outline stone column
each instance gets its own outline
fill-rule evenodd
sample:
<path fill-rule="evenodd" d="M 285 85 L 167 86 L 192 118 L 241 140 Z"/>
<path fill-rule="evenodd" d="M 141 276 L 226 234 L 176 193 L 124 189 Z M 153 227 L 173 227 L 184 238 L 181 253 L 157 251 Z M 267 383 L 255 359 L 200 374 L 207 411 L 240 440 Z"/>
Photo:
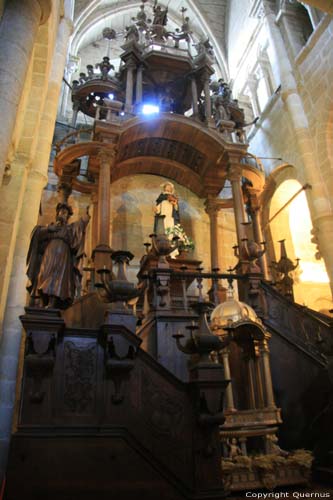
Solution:
<path fill-rule="evenodd" d="M 42 190 L 47 181 L 47 177 L 35 171 L 29 173 L 26 189 L 22 205 L 30 209 L 22 210 L 14 253 L 14 263 L 9 286 L 0 347 L 0 483 L 5 473 L 15 401 L 15 394 L 18 363 L 22 333 L 22 328 L 19 317 L 23 313 L 27 295 L 26 288 L 26 257 L 32 230 L 37 220 Z"/>
<path fill-rule="evenodd" d="M 304 176 L 306 180 L 313 188 L 306 192 L 313 224 L 318 230 L 318 239 L 319 245 L 330 281 L 332 292 L 333 290 L 333 211 L 331 207 L 331 197 L 326 186 L 333 181 L 331 172 L 322 172 L 316 162 L 314 142 L 310 132 L 309 125 L 302 101 L 297 89 L 297 84 L 281 33 L 275 22 L 274 2 L 267 0 L 262 0 L 263 12 L 270 43 L 268 51 L 274 76 L 277 84 L 281 84 L 281 97 L 285 104 L 289 117 L 290 123 L 294 132 L 294 136 L 291 140 L 295 140 L 295 145 L 300 155 L 299 170 L 304 169 Z M 310 4 L 323 9 L 328 8 L 331 2 L 323 0 L 317 2 L 313 0 Z"/>
<path fill-rule="evenodd" d="M 257 94 L 258 80 L 253 76 L 247 80 L 248 89 L 249 87 L 250 98 L 254 113 L 255 116 L 259 116 L 261 112 L 260 107 L 260 106 Z"/>
<path fill-rule="evenodd" d="M 136 104 L 137 106 L 141 104 L 142 103 L 143 91 L 143 65 L 140 64 L 137 69 L 136 84 Z"/>
<path fill-rule="evenodd" d="M 25 79 L 30 61 L 39 24 L 46 21 L 50 6 L 50 1 L 28 0 L 10 0 L 6 4 L 0 26 L 0 116 L 5 117 L 0 136 L 0 181 L 1 181 L 5 167 L 10 144 L 16 120 L 16 115 L 21 96 L 25 83 Z"/>
<path fill-rule="evenodd" d="M 69 55 L 68 61 L 65 70 L 65 77 L 68 84 L 71 84 L 72 74 L 76 72 L 78 67 L 77 60 L 78 58 L 75 56 Z M 70 89 L 67 84 L 63 83 L 64 85 L 62 95 L 59 106 L 59 114 L 64 117 L 66 117 L 67 106 L 68 102 L 69 94 Z"/>
<path fill-rule="evenodd" d="M 224 349 L 220 355 L 221 355 L 224 369 L 224 378 L 227 380 L 231 380 L 230 366 L 229 363 L 229 353 L 228 349 Z M 232 387 L 232 382 L 230 381 L 226 389 L 226 410 L 230 410 L 231 411 L 235 409 L 234 404 L 233 394 Z"/>
<path fill-rule="evenodd" d="M 73 111 L 71 125 L 72 127 L 76 127 L 76 125 L 79 109 L 79 102 L 74 102 L 73 105 Z"/>
<path fill-rule="evenodd" d="M 272 382 L 270 366 L 269 351 L 267 340 L 263 340 L 260 344 L 260 348 L 263 368 L 264 374 L 264 378 L 265 392 L 267 407 L 271 408 L 275 408 L 275 404 L 274 397 Z"/>
<path fill-rule="evenodd" d="M 192 76 L 191 79 L 191 88 L 192 98 L 193 112 L 193 116 L 194 118 L 198 117 L 199 112 L 198 105 L 198 93 L 196 80 L 194 76 Z"/>
<path fill-rule="evenodd" d="M 42 192 L 47 182 L 47 176 L 50 153 L 59 96 L 68 41 L 73 26 L 67 19 L 63 19 L 59 27 L 53 62 L 49 79 L 49 85 L 40 124 L 36 152 L 32 162 L 22 161 L 22 164 L 31 165 L 31 169 L 27 167 L 23 169 L 21 184 L 22 193 L 17 201 L 17 233 L 13 243 L 13 251 L 9 253 L 7 265 L 11 271 L 6 304 L 0 348 L 0 482 L 5 470 L 14 409 L 16 378 L 20 348 L 22 327 L 19 319 L 26 301 L 26 257 L 30 241 L 31 231 L 37 222 Z M 20 2 L 21 6 L 25 8 L 24 2 Z"/>
<path fill-rule="evenodd" d="M 133 73 L 135 68 L 135 64 L 131 61 L 128 61 L 126 65 L 127 70 L 126 77 L 126 85 L 125 106 L 125 110 L 128 114 L 132 112 L 133 98 Z"/>
<path fill-rule="evenodd" d="M 236 165 L 232 165 L 229 167 L 228 178 L 231 183 L 234 208 L 238 246 L 241 247 L 242 239 L 246 238 L 245 228 L 243 224 L 246 220 L 245 210 L 242 190 L 241 187 L 241 176 L 242 174 L 241 167 Z"/>

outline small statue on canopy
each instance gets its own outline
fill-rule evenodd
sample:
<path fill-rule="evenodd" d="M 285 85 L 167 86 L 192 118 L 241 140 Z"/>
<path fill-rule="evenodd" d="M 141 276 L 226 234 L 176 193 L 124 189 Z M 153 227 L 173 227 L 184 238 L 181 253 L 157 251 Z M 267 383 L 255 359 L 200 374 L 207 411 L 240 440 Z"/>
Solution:
<path fill-rule="evenodd" d="M 168 11 L 167 7 L 163 9 L 160 5 L 157 4 L 157 0 L 155 0 L 155 3 L 153 8 L 154 16 L 153 21 L 153 25 L 157 25 L 166 26 L 168 21 L 167 15 Z"/>

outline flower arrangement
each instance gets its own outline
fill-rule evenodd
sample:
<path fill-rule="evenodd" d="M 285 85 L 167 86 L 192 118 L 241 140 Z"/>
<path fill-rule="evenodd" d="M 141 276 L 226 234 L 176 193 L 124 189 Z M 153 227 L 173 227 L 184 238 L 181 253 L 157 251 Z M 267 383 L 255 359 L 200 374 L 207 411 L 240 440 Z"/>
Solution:
<path fill-rule="evenodd" d="M 179 224 L 177 224 L 172 227 L 167 228 L 166 231 L 166 235 L 170 236 L 171 237 L 175 237 L 175 236 L 179 238 L 178 243 L 178 249 L 181 251 L 193 251 L 195 247 L 195 245 L 193 239 L 188 236 L 185 232 L 184 228 Z"/>

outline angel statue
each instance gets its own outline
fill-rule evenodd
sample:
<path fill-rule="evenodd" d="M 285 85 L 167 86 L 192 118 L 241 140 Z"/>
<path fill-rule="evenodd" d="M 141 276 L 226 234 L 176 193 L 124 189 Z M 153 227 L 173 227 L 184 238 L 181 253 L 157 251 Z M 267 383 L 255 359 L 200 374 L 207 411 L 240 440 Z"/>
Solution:
<path fill-rule="evenodd" d="M 176 235 L 179 239 L 179 244 L 178 248 L 181 250 L 194 250 L 194 243 L 192 239 L 188 237 L 180 223 L 179 204 L 178 198 L 175 192 L 174 185 L 168 181 L 161 185 L 162 191 L 156 200 L 154 231 L 156 234 L 159 230 L 159 221 L 163 218 L 163 223 L 164 233 L 168 235 L 171 240 Z M 178 251 L 176 249 L 170 256 L 174 257 L 178 255 Z"/>
<path fill-rule="evenodd" d="M 66 203 L 58 203 L 56 210 L 56 221 L 46 226 L 34 226 L 27 258 L 27 274 L 29 281 L 27 288 L 31 298 L 29 303 L 33 307 L 39 298 L 39 306 L 50 308 L 58 308 L 65 309 L 71 305 L 81 281 L 81 273 L 79 269 L 80 260 L 84 254 L 85 230 L 90 218 L 88 206 L 85 214 L 77 221 L 70 224 L 67 222 L 73 213 L 72 208 Z"/>

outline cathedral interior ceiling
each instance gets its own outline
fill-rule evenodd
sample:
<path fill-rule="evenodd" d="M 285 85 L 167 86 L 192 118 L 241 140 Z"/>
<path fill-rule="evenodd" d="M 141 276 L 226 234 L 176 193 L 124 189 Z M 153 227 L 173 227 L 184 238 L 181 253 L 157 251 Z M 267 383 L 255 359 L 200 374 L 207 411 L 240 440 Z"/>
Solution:
<path fill-rule="evenodd" d="M 210 3 L 205 0 L 170 0 L 164 4 L 168 6 L 168 14 L 170 27 L 174 29 L 182 24 L 181 7 L 187 8 L 185 15 L 189 17 L 194 41 L 198 41 L 203 38 L 209 38 L 214 47 L 220 74 L 219 76 L 228 77 L 228 71 L 226 59 L 226 41 L 228 9 L 229 0 L 220 0 Z M 93 43 L 99 43 L 102 39 L 102 30 L 106 27 L 112 27 L 118 33 L 123 32 L 130 21 L 136 14 L 140 4 L 138 0 L 125 1 L 111 0 L 75 0 L 75 11 L 74 30 L 71 47 L 71 52 L 76 55 L 79 49 Z M 148 0 L 146 7 L 147 13 L 152 8 L 153 2 Z"/>

